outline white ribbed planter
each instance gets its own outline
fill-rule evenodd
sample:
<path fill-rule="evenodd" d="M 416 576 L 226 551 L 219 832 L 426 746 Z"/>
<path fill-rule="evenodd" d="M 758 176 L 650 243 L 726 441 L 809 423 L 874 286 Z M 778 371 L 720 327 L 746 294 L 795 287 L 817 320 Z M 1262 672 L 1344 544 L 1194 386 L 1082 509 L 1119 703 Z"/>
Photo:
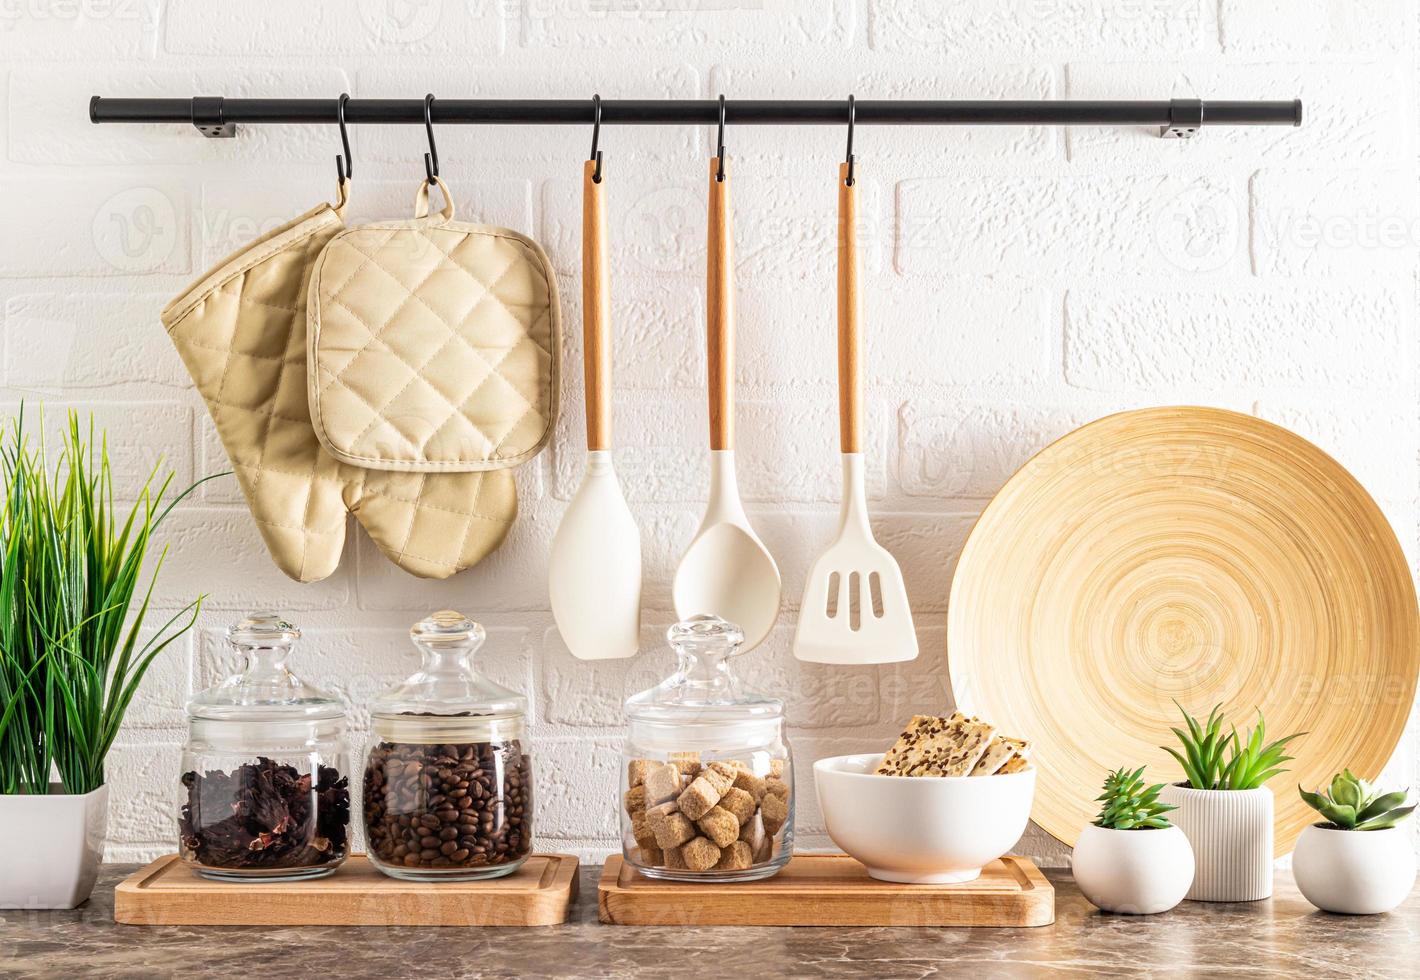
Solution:
<path fill-rule="evenodd" d="M 1160 793 L 1160 800 L 1179 807 L 1168 815 L 1170 821 L 1181 829 L 1191 844 L 1195 860 L 1194 881 L 1186 896 L 1188 900 L 1223 902 L 1254 901 L 1270 897 L 1273 889 L 1274 796 L 1266 787 L 1240 791 L 1199 790 L 1177 785 L 1166 785 Z"/>

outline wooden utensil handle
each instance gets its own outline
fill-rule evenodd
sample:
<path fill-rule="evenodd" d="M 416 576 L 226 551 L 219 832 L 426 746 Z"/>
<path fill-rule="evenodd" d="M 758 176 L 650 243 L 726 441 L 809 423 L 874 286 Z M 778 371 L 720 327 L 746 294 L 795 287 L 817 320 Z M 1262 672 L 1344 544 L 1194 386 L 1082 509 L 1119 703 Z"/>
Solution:
<path fill-rule="evenodd" d="M 584 162 L 584 178 L 582 246 L 584 364 L 587 440 L 588 451 L 609 450 L 611 441 L 610 392 L 611 388 L 610 323 L 606 259 L 606 229 L 603 184 L 592 179 L 598 165 L 594 160 Z"/>
<path fill-rule="evenodd" d="M 710 443 L 711 450 L 725 450 L 733 447 L 734 345 L 734 297 L 733 250 L 729 208 L 729 180 L 727 170 L 723 179 L 717 179 L 721 161 L 712 157 L 710 165 L 707 247 L 707 353 Z"/>
<path fill-rule="evenodd" d="M 858 322 L 859 308 L 856 235 L 857 215 L 857 183 L 861 178 L 861 165 L 854 166 L 854 184 L 847 184 L 849 168 L 846 162 L 841 164 L 838 185 L 837 295 L 838 299 L 838 364 L 841 450 L 845 453 L 860 452 L 861 408 L 861 391 L 859 373 L 860 343 Z"/>

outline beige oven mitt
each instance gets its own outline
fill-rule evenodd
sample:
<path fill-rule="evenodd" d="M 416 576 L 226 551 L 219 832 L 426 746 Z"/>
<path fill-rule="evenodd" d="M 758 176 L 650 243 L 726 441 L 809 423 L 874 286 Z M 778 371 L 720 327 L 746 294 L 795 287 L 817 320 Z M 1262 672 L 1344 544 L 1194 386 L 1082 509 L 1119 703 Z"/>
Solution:
<path fill-rule="evenodd" d="M 276 564 L 286 575 L 303 582 L 322 580 L 338 567 L 344 544 L 347 512 L 353 513 L 383 553 L 403 569 L 421 577 L 444 578 L 479 561 L 501 543 L 517 511 L 512 471 L 430 474 L 371 471 L 339 462 L 322 449 L 311 424 L 307 398 L 306 299 L 310 273 L 322 249 L 342 230 L 348 188 L 342 183 L 337 205 L 322 204 L 229 256 L 163 310 L 161 319 L 209 409 L 256 523 Z"/>
<path fill-rule="evenodd" d="M 535 241 L 507 228 L 456 222 L 449 189 L 435 177 L 446 204 L 441 212 L 430 215 L 430 183 L 420 181 L 413 220 L 381 222 L 343 231 L 332 238 L 318 259 L 309 286 L 307 317 L 310 412 L 318 439 L 335 459 L 367 468 L 407 472 L 444 473 L 511 468 L 533 457 L 546 444 L 556 419 L 561 341 L 556 277 L 545 253 Z"/>

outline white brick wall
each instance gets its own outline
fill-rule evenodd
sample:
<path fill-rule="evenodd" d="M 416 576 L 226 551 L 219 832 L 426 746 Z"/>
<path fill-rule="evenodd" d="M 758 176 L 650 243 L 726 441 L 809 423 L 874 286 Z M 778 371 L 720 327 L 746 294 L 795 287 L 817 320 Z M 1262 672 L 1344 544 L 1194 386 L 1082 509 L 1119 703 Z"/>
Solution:
<path fill-rule="evenodd" d="M 687 97 L 1108 98 L 1306 98 L 1306 128 L 1206 130 L 1197 141 L 1161 142 L 1148 129 L 862 128 L 867 442 L 877 532 L 901 561 L 917 615 L 923 656 L 915 664 L 833 671 L 796 663 L 788 650 L 803 574 L 836 521 L 833 379 L 833 176 L 844 140 L 841 130 L 729 130 L 738 214 L 741 478 L 751 515 L 785 572 L 785 617 L 745 675 L 786 697 L 800 759 L 881 746 L 907 714 L 946 706 L 945 599 L 956 556 L 977 512 L 1013 470 L 1045 442 L 1099 415 L 1141 405 L 1194 401 L 1252 412 L 1294 428 L 1339 456 L 1381 500 L 1412 556 L 1417 550 L 1416 267 L 1415 13 L 1409 0 L 752 0 L 645 4 L 555 0 L 432 0 L 426 4 L 178 0 L 25 0 L 0 7 L 0 300 L 4 406 L 36 401 L 95 408 L 127 477 L 164 453 L 183 480 L 225 467 L 221 445 L 156 319 L 163 302 L 219 256 L 330 194 L 334 127 L 247 127 L 235 141 L 206 141 L 182 127 L 88 125 L 89 94 L 357 96 Z M 111 856 L 136 859 L 171 847 L 172 792 L 185 697 L 229 665 L 218 630 L 255 606 L 284 608 L 307 629 L 302 670 L 349 700 L 360 728 L 369 694 L 414 663 L 403 632 L 425 611 L 455 605 L 489 625 L 489 671 L 530 694 L 538 743 L 539 832 L 547 846 L 600 854 L 613 846 L 613 788 L 621 700 L 665 672 L 670 575 L 698 520 L 705 478 L 703 384 L 703 181 L 711 132 L 657 127 L 606 129 L 617 351 L 615 406 L 621 470 L 642 527 L 646 556 L 646 655 L 631 662 L 584 664 L 569 656 L 547 614 L 545 561 L 551 536 L 581 470 L 578 177 L 587 129 L 449 127 L 439 131 L 442 164 L 462 214 L 538 234 L 563 275 L 568 366 L 557 444 L 518 474 L 524 513 L 502 551 L 454 581 L 423 583 L 395 569 L 352 527 L 342 568 L 324 583 L 297 587 L 272 567 L 230 481 L 209 485 L 173 518 L 158 605 L 172 610 L 198 590 L 211 594 L 198 629 L 155 666 L 112 756 Z M 406 214 L 422 168 L 418 127 L 355 128 L 355 220 Z M 826 843 L 808 785 L 799 798 L 802 839 Z M 1398 783 L 1419 783 L 1412 735 L 1391 767 Z M 1063 849 L 1034 833 L 1024 848 L 1057 862 Z"/>

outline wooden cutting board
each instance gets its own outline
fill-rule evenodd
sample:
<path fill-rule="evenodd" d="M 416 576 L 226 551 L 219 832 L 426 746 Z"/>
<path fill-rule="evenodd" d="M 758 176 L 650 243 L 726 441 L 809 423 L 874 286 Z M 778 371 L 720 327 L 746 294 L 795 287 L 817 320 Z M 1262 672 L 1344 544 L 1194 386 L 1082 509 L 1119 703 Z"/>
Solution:
<path fill-rule="evenodd" d="M 946 885 L 914 885 L 890 883 L 871 878 L 861 864 L 845 855 L 798 855 L 776 877 L 748 883 L 695 883 L 660 881 L 643 877 L 616 855 L 607 860 L 598 888 L 599 918 L 605 923 L 624 925 L 849 926 L 925 926 L 1032 927 L 1054 922 L 1054 888 L 1030 860 L 1010 855 L 988 865 L 976 881 Z"/>
<path fill-rule="evenodd" d="M 231 883 L 214 881 L 197 876 L 175 854 L 160 858 L 116 886 L 114 921 L 134 925 L 296 925 L 539 926 L 563 923 L 577 891 L 578 858 L 559 854 L 534 854 L 513 875 L 481 881 L 425 883 L 400 881 L 382 874 L 362 855 L 351 856 L 332 876 L 307 881 Z"/>

